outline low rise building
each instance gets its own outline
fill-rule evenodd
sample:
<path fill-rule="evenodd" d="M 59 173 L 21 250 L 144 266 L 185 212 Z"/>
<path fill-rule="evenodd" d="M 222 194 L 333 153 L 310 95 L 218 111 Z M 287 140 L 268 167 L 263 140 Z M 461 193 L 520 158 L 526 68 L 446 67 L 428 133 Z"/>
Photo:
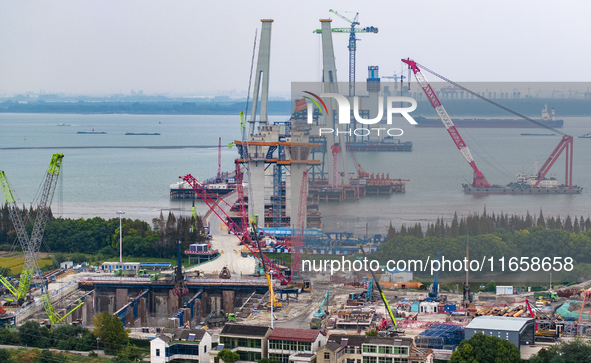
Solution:
<path fill-rule="evenodd" d="M 410 354 L 413 343 L 412 338 L 394 337 L 374 337 L 355 335 L 331 335 L 328 340 L 344 347 L 344 352 L 341 357 L 341 363 L 409 363 Z"/>
<path fill-rule="evenodd" d="M 219 344 L 222 345 L 221 349 L 227 349 L 236 352 L 241 356 L 239 362 L 251 362 L 255 363 L 262 359 L 268 357 L 267 348 L 267 337 L 273 332 L 270 328 L 262 326 L 247 325 L 239 324 L 226 324 L 220 333 Z M 210 356 L 210 362 L 214 363 L 216 356 L 212 353 Z"/>
<path fill-rule="evenodd" d="M 344 356 L 345 347 L 335 342 L 328 342 L 323 348 L 317 351 L 317 358 L 316 363 L 344 363 L 343 354 Z"/>
<path fill-rule="evenodd" d="M 530 318 L 499 317 L 497 316 L 480 316 L 473 319 L 465 328 L 465 339 L 470 339 L 474 334 L 481 333 L 490 336 L 494 336 L 508 341 L 515 345 L 517 348 L 521 349 L 521 345 L 531 345 L 535 344 L 535 320 Z"/>
<path fill-rule="evenodd" d="M 295 362 L 302 363 L 316 363 L 316 352 L 326 344 L 326 337 L 325 333 L 318 330 L 306 329 L 301 329 L 281 328 L 279 327 L 274 329 L 268 338 L 268 348 L 269 358 L 274 358 L 279 360 L 283 363 Z"/>
<path fill-rule="evenodd" d="M 207 363 L 209 359 L 209 353 L 211 349 L 211 336 L 206 330 L 200 329 L 163 329 L 165 330 L 150 342 L 150 358 L 152 363 L 163 363 L 175 360 L 183 360 L 194 361 L 198 363 Z"/>

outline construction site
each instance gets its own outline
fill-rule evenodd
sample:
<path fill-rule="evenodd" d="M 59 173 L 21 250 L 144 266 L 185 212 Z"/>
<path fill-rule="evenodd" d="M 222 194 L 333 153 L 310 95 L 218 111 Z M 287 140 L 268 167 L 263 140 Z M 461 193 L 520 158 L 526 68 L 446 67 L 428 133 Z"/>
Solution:
<path fill-rule="evenodd" d="M 171 197 L 200 199 L 209 209 L 202 219 L 209 232 L 207 243 L 193 245 L 183 252 L 177 240 L 177 264 L 140 273 L 144 266 L 122 262 L 106 263 L 97 271 L 55 271 L 39 274 L 38 256 L 64 154 L 54 153 L 47 170 L 42 195 L 36 211 L 32 234 L 28 234 L 5 174 L 0 171 L 0 183 L 25 260 L 18 284 L 1 276 L 3 289 L 0 326 L 17 326 L 28 320 L 37 320 L 48 326 L 64 324 L 92 325 L 92 317 L 105 311 L 118 317 L 136 338 L 151 339 L 166 329 L 201 328 L 218 338 L 227 324 L 237 324 L 323 331 L 327 335 L 358 335 L 375 329 L 381 337 L 395 339 L 410 338 L 414 347 L 428 351 L 438 359 L 448 360 L 461 341 L 478 331 L 497 335 L 517 333 L 518 348 L 530 355 L 549 344 L 576 336 L 591 337 L 590 282 L 537 293 L 499 290 L 495 293 L 473 293 L 468 272 L 461 291 L 441 291 L 437 272 L 429 286 L 415 281 L 410 270 L 332 274 L 302 269 L 303 256 L 333 255 L 360 256 L 378 251 L 386 238 L 379 234 L 361 237 L 345 231 L 322 231 L 322 203 L 334 202 L 343 203 L 372 195 L 396 198 L 391 194 L 404 193 L 407 180 L 387 170 L 365 170 L 355 157 L 355 151 L 381 151 L 389 143 L 403 151 L 412 151 L 412 145 L 382 138 L 355 139 L 346 137 L 355 126 L 337 123 L 335 100 L 325 98 L 325 114 L 316 116 L 310 125 L 301 106 L 288 122 L 268 122 L 268 109 L 272 19 L 263 19 L 253 77 L 253 90 L 249 116 L 243 111 L 240 122 L 242 138 L 233 142 L 238 152 L 232 173 L 222 173 L 219 167 L 217 178 L 202 183 L 190 174 L 182 176 Z M 463 186 L 466 193 L 528 193 L 540 191 L 551 193 L 579 193 L 583 189 L 572 184 L 572 137 L 567 134 L 532 181 L 508 187 L 491 186 L 476 165 L 466 145 L 415 61 L 403 60 L 412 70 L 445 124 L 457 147 L 473 169 L 473 184 Z M 321 19 L 319 33 L 322 38 L 323 84 L 325 93 L 339 93 L 330 19 Z M 359 98 L 368 118 L 377 118 L 381 88 L 377 66 L 369 66 L 366 95 Z M 565 185 L 544 183 L 546 172 L 565 149 L 568 160 Z M 353 69 L 349 74 L 349 99 L 355 97 L 355 31 L 351 30 L 350 56 Z M 286 252 L 291 257 L 289 263 L 267 257 L 267 252 Z M 232 184 L 231 190 L 217 193 L 210 184 Z M 497 328 L 504 320 L 518 323 L 516 330 Z M 328 126 L 340 131 L 321 137 L 319 129 Z M 350 23 L 353 30 L 356 22 L 333 12 Z M 183 266 L 183 254 L 193 260 Z M 362 32 L 377 33 L 377 28 L 370 27 Z"/>

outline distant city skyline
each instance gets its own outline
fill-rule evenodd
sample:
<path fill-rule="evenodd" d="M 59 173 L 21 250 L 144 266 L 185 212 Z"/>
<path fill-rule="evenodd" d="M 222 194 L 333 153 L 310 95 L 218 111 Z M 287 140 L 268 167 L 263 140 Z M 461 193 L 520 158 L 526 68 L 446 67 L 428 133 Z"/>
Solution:
<path fill-rule="evenodd" d="M 410 57 L 455 81 L 591 82 L 591 69 L 586 65 L 591 51 L 586 45 L 589 29 L 587 17 L 591 10 L 591 3 L 582 0 L 565 2 L 532 0 L 483 2 L 463 1 L 426 1 L 411 6 L 408 2 L 374 1 L 364 4 L 353 1 L 323 2 L 308 0 L 293 2 L 245 2 L 230 0 L 222 2 L 183 1 L 167 2 L 145 0 L 115 1 L 55 0 L 57 1 L 0 2 L 0 95 L 22 94 L 36 92 L 88 95 L 128 93 L 141 90 L 146 94 L 192 95 L 234 91 L 239 95 L 247 90 L 255 31 L 260 31 L 260 19 L 273 18 L 270 87 L 273 95 L 289 95 L 291 82 L 318 81 L 321 69 L 320 36 L 312 33 L 320 25 L 319 18 L 333 18 L 332 27 L 347 27 L 348 23 L 327 11 L 333 8 L 353 18 L 358 11 L 361 27 L 378 26 L 379 34 L 360 34 L 357 55 L 357 80 L 365 80 L 369 65 L 379 65 L 381 77 L 407 71 L 401 65 L 400 58 Z M 348 68 L 347 34 L 333 34 L 339 81 L 346 81 Z"/>

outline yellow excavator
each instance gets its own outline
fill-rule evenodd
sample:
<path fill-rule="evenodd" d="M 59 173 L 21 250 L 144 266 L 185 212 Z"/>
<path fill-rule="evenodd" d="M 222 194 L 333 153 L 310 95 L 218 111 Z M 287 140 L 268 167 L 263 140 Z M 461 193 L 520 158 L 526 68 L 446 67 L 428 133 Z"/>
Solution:
<path fill-rule="evenodd" d="M 269 298 L 269 302 L 267 303 L 267 307 L 273 306 L 273 308 L 282 307 L 282 303 L 276 300 L 274 290 L 271 281 L 271 277 L 270 273 L 265 264 L 265 259 L 263 255 L 261 246 L 258 238 L 258 229 L 256 223 L 251 222 L 252 231 L 254 232 L 254 239 L 258 248 L 259 248 L 259 252 L 261 256 L 261 263 L 268 283 L 270 296 Z"/>

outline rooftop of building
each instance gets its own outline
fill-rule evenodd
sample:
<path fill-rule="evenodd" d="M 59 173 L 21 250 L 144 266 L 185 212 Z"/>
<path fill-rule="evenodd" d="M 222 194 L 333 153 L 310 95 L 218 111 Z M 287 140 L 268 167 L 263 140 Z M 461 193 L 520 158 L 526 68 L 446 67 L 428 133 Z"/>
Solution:
<path fill-rule="evenodd" d="M 265 337 L 267 334 L 270 328 L 262 326 L 249 325 L 235 324 L 226 324 L 219 335 L 236 335 L 250 337 Z"/>
<path fill-rule="evenodd" d="M 480 316 L 473 319 L 466 327 L 466 329 L 482 329 L 491 330 L 514 331 L 521 331 L 525 325 L 526 325 L 534 320 L 530 318 L 497 317 L 499 316 Z"/>
<path fill-rule="evenodd" d="M 396 337 L 373 337 L 361 335 L 335 335 L 337 334 L 328 336 L 328 341 L 336 343 L 342 346 L 356 346 L 360 347 L 364 344 L 386 345 L 401 346 L 412 346 L 413 342 L 412 338 Z"/>
<path fill-rule="evenodd" d="M 325 346 L 324 348 L 330 351 L 334 352 L 339 351 L 337 350 L 344 348 L 339 343 L 333 342 L 328 342 Z"/>
<path fill-rule="evenodd" d="M 180 329 L 165 328 L 157 337 L 164 341 L 168 343 L 172 341 L 180 341 L 197 342 L 201 341 L 206 333 L 206 330 L 200 329 Z"/>
<path fill-rule="evenodd" d="M 319 334 L 325 334 L 318 330 L 306 329 L 296 329 L 276 327 L 268 338 L 270 340 L 281 340 L 294 341 L 309 342 L 313 342 L 317 339 Z"/>

